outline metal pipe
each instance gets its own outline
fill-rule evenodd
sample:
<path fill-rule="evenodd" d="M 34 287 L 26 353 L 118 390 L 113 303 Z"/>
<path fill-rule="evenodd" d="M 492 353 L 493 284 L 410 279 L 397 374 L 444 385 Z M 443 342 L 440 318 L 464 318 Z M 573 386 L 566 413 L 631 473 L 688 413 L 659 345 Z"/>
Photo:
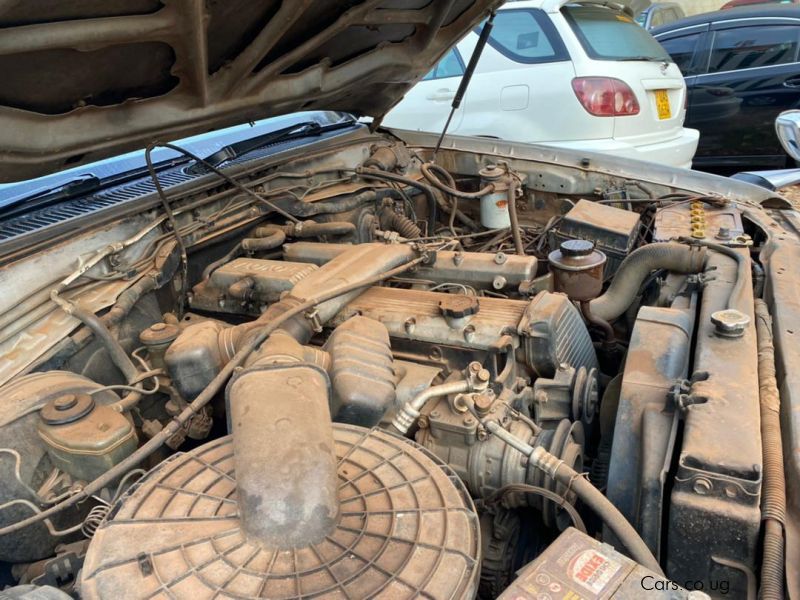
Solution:
<path fill-rule="evenodd" d="M 427 388 L 416 395 L 413 399 L 402 406 L 397 412 L 392 422 L 392 427 L 398 432 L 403 435 L 407 434 L 410 428 L 420 415 L 420 411 L 430 399 L 460 393 L 465 393 L 471 390 L 471 383 L 467 380 L 459 380 L 461 381 L 449 382 Z"/>

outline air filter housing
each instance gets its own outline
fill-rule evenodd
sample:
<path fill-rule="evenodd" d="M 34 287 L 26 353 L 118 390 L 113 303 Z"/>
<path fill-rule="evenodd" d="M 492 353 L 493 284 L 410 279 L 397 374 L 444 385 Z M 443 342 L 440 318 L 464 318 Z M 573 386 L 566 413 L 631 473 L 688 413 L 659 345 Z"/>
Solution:
<path fill-rule="evenodd" d="M 340 516 L 336 529 L 320 544 L 302 548 L 267 548 L 245 538 L 239 521 L 231 437 L 222 438 L 162 463 L 116 505 L 108 521 L 99 528 L 88 550 L 82 574 L 81 593 L 84 599 L 169 598 L 200 600 L 214 598 L 407 598 L 428 597 L 457 599 L 474 597 L 479 569 L 479 526 L 474 507 L 462 483 L 448 468 L 416 444 L 381 431 L 336 424 L 333 428 L 338 465 Z"/>

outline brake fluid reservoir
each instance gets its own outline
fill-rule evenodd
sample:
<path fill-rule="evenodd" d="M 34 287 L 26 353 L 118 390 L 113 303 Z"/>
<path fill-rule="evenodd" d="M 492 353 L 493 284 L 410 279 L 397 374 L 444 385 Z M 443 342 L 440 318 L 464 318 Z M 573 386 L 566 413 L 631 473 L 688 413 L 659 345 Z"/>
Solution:
<path fill-rule="evenodd" d="M 481 224 L 488 229 L 502 229 L 510 227 L 510 219 L 508 203 L 508 193 L 509 185 L 505 171 L 494 165 L 488 165 L 479 171 L 481 179 L 481 188 L 490 184 L 494 185 L 494 192 L 481 197 Z"/>
<path fill-rule="evenodd" d="M 54 465 L 80 480 L 90 481 L 98 477 L 137 449 L 137 437 L 134 429 L 126 417 L 109 406 L 96 405 L 92 397 L 86 394 L 65 394 L 47 403 L 40 411 L 39 434 L 47 446 L 50 457 Z"/>

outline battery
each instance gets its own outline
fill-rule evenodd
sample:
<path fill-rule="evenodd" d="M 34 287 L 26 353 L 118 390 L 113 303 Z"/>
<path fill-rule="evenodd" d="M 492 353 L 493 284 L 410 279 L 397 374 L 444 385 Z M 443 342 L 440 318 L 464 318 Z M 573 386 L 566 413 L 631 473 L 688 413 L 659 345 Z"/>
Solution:
<path fill-rule="evenodd" d="M 644 598 L 662 600 L 699 600 L 710 598 L 706 593 L 694 591 L 690 592 L 671 581 L 641 566 L 609 545 L 601 543 L 574 528 L 568 528 L 541 555 L 520 570 L 517 579 L 498 597 L 503 600 L 636 600 Z"/>

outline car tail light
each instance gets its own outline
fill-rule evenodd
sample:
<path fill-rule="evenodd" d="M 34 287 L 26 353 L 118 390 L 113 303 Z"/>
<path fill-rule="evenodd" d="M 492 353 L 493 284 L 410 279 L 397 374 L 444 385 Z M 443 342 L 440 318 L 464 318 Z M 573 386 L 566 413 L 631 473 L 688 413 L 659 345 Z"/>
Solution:
<path fill-rule="evenodd" d="M 618 79 L 599 77 L 584 77 L 574 79 L 572 85 L 576 95 L 583 106 L 591 115 L 604 117 L 623 116 L 630 116 L 639 114 L 640 108 L 638 101 L 632 89 L 624 82 Z"/>

